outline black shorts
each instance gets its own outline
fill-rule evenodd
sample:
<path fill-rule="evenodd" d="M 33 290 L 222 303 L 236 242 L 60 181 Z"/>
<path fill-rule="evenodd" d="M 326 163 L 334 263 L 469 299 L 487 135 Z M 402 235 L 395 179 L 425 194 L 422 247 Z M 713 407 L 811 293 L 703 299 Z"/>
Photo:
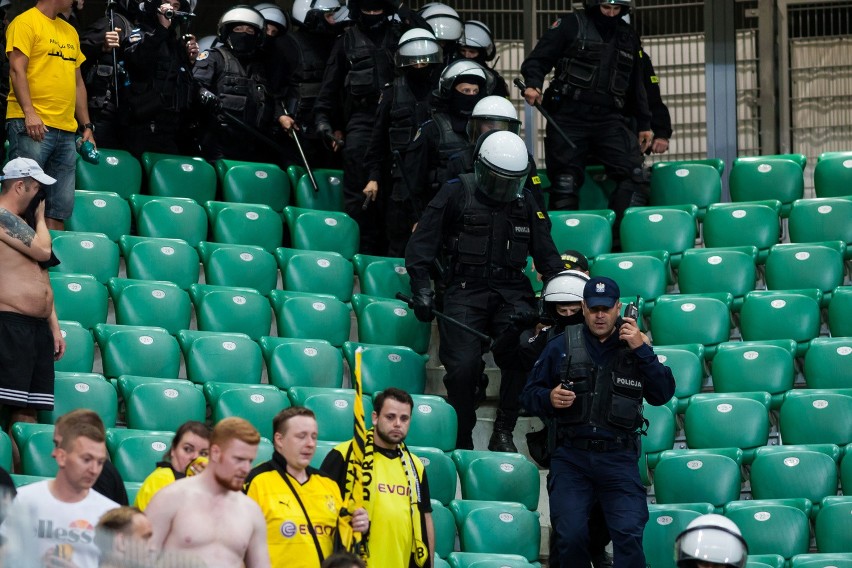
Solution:
<path fill-rule="evenodd" d="M 0 312 L 0 404 L 40 410 L 54 410 L 54 341 L 52 333 L 46 320 L 12 312 Z"/>

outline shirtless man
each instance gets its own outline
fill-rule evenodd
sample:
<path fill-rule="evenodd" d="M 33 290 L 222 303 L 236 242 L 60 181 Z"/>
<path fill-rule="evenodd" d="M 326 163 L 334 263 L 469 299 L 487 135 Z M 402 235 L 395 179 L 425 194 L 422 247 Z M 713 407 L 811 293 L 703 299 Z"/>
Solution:
<path fill-rule="evenodd" d="M 210 567 L 235 568 L 270 568 L 270 560 L 267 545 L 265 520 L 260 508 L 253 500 L 243 494 L 241 490 L 257 452 L 260 436 L 256 429 L 244 419 L 232 417 L 221 420 L 215 427 L 210 440 L 209 463 L 202 473 L 176 481 L 157 492 L 145 512 L 154 527 L 152 546 L 166 554 L 178 552 L 201 559 Z"/>
<path fill-rule="evenodd" d="M 54 403 L 54 361 L 61 358 L 65 350 L 65 342 L 61 334 L 54 306 L 53 294 L 47 271 L 41 264 L 51 260 L 51 237 L 45 221 L 45 203 L 42 198 L 35 209 L 31 227 L 25 220 L 25 212 L 39 193 L 42 184 L 51 185 L 57 180 L 45 174 L 34 160 L 26 158 L 15 158 L 4 166 L 0 191 L 0 296 L 0 404 L 11 407 L 10 425 L 16 422 L 35 422 L 37 410 L 52 410 Z"/>

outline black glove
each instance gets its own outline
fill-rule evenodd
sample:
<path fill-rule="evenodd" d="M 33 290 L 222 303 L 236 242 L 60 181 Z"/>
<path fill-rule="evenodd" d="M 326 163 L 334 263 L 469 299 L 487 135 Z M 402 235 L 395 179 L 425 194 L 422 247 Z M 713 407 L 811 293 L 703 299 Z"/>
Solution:
<path fill-rule="evenodd" d="M 317 121 L 316 126 L 316 132 L 325 138 L 333 139 L 334 135 L 333 130 L 331 126 L 328 122 L 323 120 L 324 121 Z"/>
<path fill-rule="evenodd" d="M 511 315 L 509 319 L 518 330 L 524 330 L 533 327 L 540 322 L 542 318 L 538 312 L 528 311 L 524 311 Z"/>
<path fill-rule="evenodd" d="M 434 291 L 430 288 L 421 288 L 412 296 L 412 307 L 416 317 L 420 321 L 430 323 L 434 318 L 433 310 L 434 308 Z"/>
<path fill-rule="evenodd" d="M 199 99 L 203 107 L 215 113 L 221 111 L 221 102 L 218 96 L 205 88 L 201 88 L 199 92 Z"/>

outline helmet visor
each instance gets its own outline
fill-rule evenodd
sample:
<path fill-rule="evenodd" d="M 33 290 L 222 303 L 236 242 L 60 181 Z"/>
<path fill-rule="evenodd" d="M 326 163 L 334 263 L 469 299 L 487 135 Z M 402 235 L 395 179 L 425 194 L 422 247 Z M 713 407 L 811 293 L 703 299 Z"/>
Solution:
<path fill-rule="evenodd" d="M 527 172 L 521 174 L 501 172 L 495 170 L 489 167 L 482 159 L 478 159 L 474 165 L 474 170 L 479 189 L 485 193 L 488 197 L 496 201 L 507 203 L 519 198 L 522 194 L 524 185 L 527 178 Z"/>
<path fill-rule="evenodd" d="M 437 42 L 427 39 L 422 39 L 418 38 L 406 42 L 400 45 L 394 57 L 395 66 L 399 68 L 422 64 L 437 64 L 443 62 L 443 56 L 442 49 Z"/>
<path fill-rule="evenodd" d="M 473 117 L 468 121 L 467 132 L 470 140 L 474 142 L 483 134 L 490 131 L 508 131 L 520 135 L 521 122 L 515 119 L 492 117 Z"/>

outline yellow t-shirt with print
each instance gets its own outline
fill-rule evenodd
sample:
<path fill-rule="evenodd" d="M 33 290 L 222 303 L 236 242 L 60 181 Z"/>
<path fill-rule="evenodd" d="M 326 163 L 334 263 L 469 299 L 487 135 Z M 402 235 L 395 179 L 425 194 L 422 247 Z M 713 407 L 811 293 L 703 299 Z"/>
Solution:
<path fill-rule="evenodd" d="M 76 29 L 60 17 L 51 20 L 36 8 L 31 8 L 13 19 L 6 30 L 6 56 L 16 49 L 28 57 L 27 78 L 32 104 L 37 114 L 47 127 L 73 132 L 77 129 L 75 114 L 76 88 L 76 72 L 85 59 Z M 10 80 L 10 91 L 8 97 L 7 118 L 24 118 L 24 113 L 15 95 L 14 86 Z"/>
<path fill-rule="evenodd" d="M 152 498 L 162 488 L 176 481 L 176 476 L 174 470 L 169 466 L 159 465 L 144 481 L 137 494 L 134 505 L 142 511 L 145 511 Z"/>

